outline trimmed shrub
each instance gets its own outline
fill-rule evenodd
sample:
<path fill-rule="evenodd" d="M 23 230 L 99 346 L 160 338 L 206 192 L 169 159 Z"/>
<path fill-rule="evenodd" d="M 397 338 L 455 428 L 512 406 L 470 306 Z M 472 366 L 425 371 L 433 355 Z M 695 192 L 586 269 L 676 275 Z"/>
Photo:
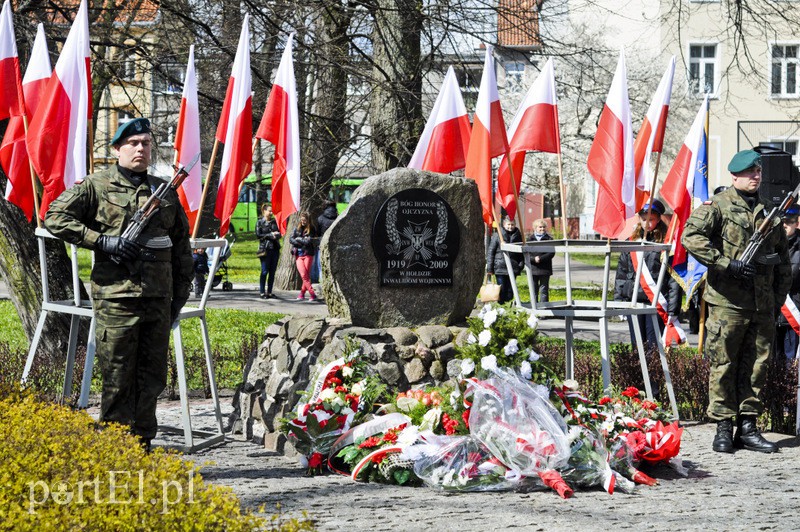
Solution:
<path fill-rule="evenodd" d="M 204 481 L 197 466 L 159 449 L 147 455 L 124 427 L 115 424 L 99 425 L 85 413 L 38 401 L 30 395 L 11 393 L 0 401 L 0 432 L 3 436 L 0 446 L 3 458 L 0 464 L 0 529 L 72 530 L 77 529 L 106 530 L 221 530 L 231 531 L 260 529 L 279 530 L 313 530 L 313 523 L 306 521 L 265 519 L 240 510 L 239 502 L 230 488 L 212 485 Z"/>

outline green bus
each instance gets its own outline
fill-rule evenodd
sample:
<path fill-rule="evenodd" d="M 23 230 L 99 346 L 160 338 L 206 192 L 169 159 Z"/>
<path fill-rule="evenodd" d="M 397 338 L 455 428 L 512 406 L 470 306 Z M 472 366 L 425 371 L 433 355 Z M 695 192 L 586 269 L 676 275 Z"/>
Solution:
<path fill-rule="evenodd" d="M 230 230 L 235 233 L 254 232 L 259 215 L 259 209 L 262 204 L 271 202 L 272 190 L 272 176 L 269 174 L 260 176 L 251 175 L 246 178 L 241 188 L 237 205 L 231 217 Z M 332 181 L 329 198 L 337 203 L 337 209 L 340 213 L 346 208 L 355 189 L 362 183 L 364 179 L 344 179 L 336 178 Z"/>

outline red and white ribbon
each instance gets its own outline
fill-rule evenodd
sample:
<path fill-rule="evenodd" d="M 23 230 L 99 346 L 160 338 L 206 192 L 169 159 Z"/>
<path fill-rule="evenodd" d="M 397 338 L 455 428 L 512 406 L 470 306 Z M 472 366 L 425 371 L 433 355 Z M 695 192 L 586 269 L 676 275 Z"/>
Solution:
<path fill-rule="evenodd" d="M 788 294 L 785 302 L 781 308 L 781 312 L 787 320 L 789 324 L 796 333 L 800 336 L 800 311 Z"/>
<path fill-rule="evenodd" d="M 686 334 L 676 317 L 670 316 L 667 309 L 668 305 L 666 299 L 662 293 L 656 291 L 656 284 L 645 262 L 642 268 L 642 272 L 640 281 L 640 285 L 652 304 L 657 292 L 657 297 L 656 308 L 659 315 L 665 324 L 665 328 L 662 337 L 662 343 L 666 346 L 685 343 L 687 340 Z M 631 255 L 632 265 L 634 269 L 638 270 L 639 263 L 643 258 L 643 252 L 633 252 Z"/>

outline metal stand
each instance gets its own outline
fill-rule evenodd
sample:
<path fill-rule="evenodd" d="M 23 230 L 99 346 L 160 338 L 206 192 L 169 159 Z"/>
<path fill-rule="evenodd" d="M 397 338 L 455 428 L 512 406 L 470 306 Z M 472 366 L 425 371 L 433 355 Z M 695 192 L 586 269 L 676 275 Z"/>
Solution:
<path fill-rule="evenodd" d="M 531 301 L 530 312 L 539 317 L 557 317 L 565 319 L 566 361 L 566 379 L 572 379 L 574 375 L 574 350 L 573 346 L 574 318 L 599 319 L 602 376 L 604 389 L 609 390 L 611 383 L 608 331 L 608 319 L 614 316 L 632 317 L 644 314 L 650 317 L 654 328 L 658 331 L 658 321 L 656 305 L 635 302 L 643 260 L 639 264 L 633 302 L 608 301 L 611 254 L 623 252 L 669 251 L 670 245 L 642 241 L 551 240 L 547 241 L 530 241 L 526 243 L 501 243 L 508 271 L 513 271 L 509 253 L 523 253 Z M 546 252 L 565 253 L 566 301 L 537 303 L 531 270 L 531 255 L 535 252 Z M 601 301 L 573 300 L 572 287 L 570 271 L 570 253 L 604 254 L 605 258 Z M 638 320 L 634 320 L 634 334 L 644 381 L 647 398 L 653 399 L 643 342 Z M 663 344 L 659 336 L 657 343 L 663 372 L 674 419 L 678 420 L 679 416 L 667 360 Z M 662 260 L 662 266 L 654 293 L 659 294 L 666 269 L 666 262 Z M 523 307 L 516 284 L 512 283 L 515 303 L 519 307 Z"/>
<path fill-rule="evenodd" d="M 192 248 L 220 248 L 219 252 L 214 253 L 209 274 L 207 278 L 203 294 L 198 307 L 184 307 L 180 312 L 172 328 L 181 405 L 182 429 L 169 426 L 159 426 L 159 430 L 170 433 L 183 434 L 185 445 L 179 445 L 171 446 L 187 454 L 193 453 L 225 441 L 222 417 L 216 383 L 206 319 L 206 303 L 213 284 L 213 273 L 218 265 L 222 250 L 227 244 L 226 239 L 193 239 L 189 242 Z M 199 318 L 210 388 L 214 405 L 217 428 L 217 432 L 193 430 L 189 405 L 185 366 L 185 360 L 180 326 L 183 320 L 190 318 Z"/>
<path fill-rule="evenodd" d="M 73 292 L 74 296 L 73 300 L 51 301 L 50 296 L 46 255 L 45 238 L 57 239 L 44 228 L 36 228 L 35 233 L 38 240 L 41 279 L 43 290 L 43 298 L 40 315 L 31 344 L 21 380 L 23 384 L 27 381 L 41 337 L 48 313 L 58 313 L 71 315 L 71 319 L 67 353 L 66 367 L 61 398 L 62 402 L 66 400 L 71 393 L 80 320 L 82 317 L 91 319 L 87 349 L 86 360 L 79 402 L 79 407 L 85 407 L 88 400 L 88 396 L 91 384 L 92 364 L 95 352 L 95 322 L 90 300 L 80 300 L 81 281 L 79 277 L 77 249 L 75 245 L 70 244 Z"/>

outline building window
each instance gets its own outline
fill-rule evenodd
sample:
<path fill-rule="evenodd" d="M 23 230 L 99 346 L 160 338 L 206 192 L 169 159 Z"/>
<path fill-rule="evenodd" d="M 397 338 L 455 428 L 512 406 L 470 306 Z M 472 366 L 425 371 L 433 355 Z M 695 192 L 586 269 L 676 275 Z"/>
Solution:
<path fill-rule="evenodd" d="M 183 89 L 183 84 L 185 77 L 185 65 L 179 64 L 161 64 L 155 73 L 154 78 L 154 91 L 166 94 L 181 94 Z"/>
<path fill-rule="evenodd" d="M 774 148 L 780 149 L 790 154 L 792 157 L 793 164 L 797 165 L 800 164 L 800 159 L 798 151 L 800 143 L 797 138 L 771 138 L 768 142 L 759 144 L 764 145 Z"/>
<path fill-rule="evenodd" d="M 689 68 L 689 89 L 693 94 L 700 95 L 708 94 L 711 95 L 715 94 L 717 88 L 716 84 L 717 44 L 698 44 L 696 45 L 690 45 L 689 53 L 690 57 Z"/>
<path fill-rule="evenodd" d="M 800 96 L 800 92 L 798 89 L 798 49 L 800 46 L 796 44 L 790 45 L 772 45 L 771 82 L 771 95 L 779 97 L 796 97 Z"/>
<path fill-rule="evenodd" d="M 134 115 L 131 112 L 123 110 L 117 110 L 117 127 L 133 119 Z"/>
<path fill-rule="evenodd" d="M 134 81 L 136 78 L 136 59 L 134 55 L 130 55 L 125 57 L 120 66 L 120 71 L 119 75 L 122 80 L 129 81 Z"/>
<path fill-rule="evenodd" d="M 510 62 L 504 64 L 506 76 L 506 83 L 508 87 L 517 86 L 522 83 L 525 67 L 524 63 L 518 62 Z"/>
<path fill-rule="evenodd" d="M 456 67 L 455 72 L 458 83 L 461 90 L 465 106 L 468 111 L 474 111 L 477 101 L 478 94 L 480 87 L 482 72 L 482 64 L 480 65 L 475 65 Z"/>

